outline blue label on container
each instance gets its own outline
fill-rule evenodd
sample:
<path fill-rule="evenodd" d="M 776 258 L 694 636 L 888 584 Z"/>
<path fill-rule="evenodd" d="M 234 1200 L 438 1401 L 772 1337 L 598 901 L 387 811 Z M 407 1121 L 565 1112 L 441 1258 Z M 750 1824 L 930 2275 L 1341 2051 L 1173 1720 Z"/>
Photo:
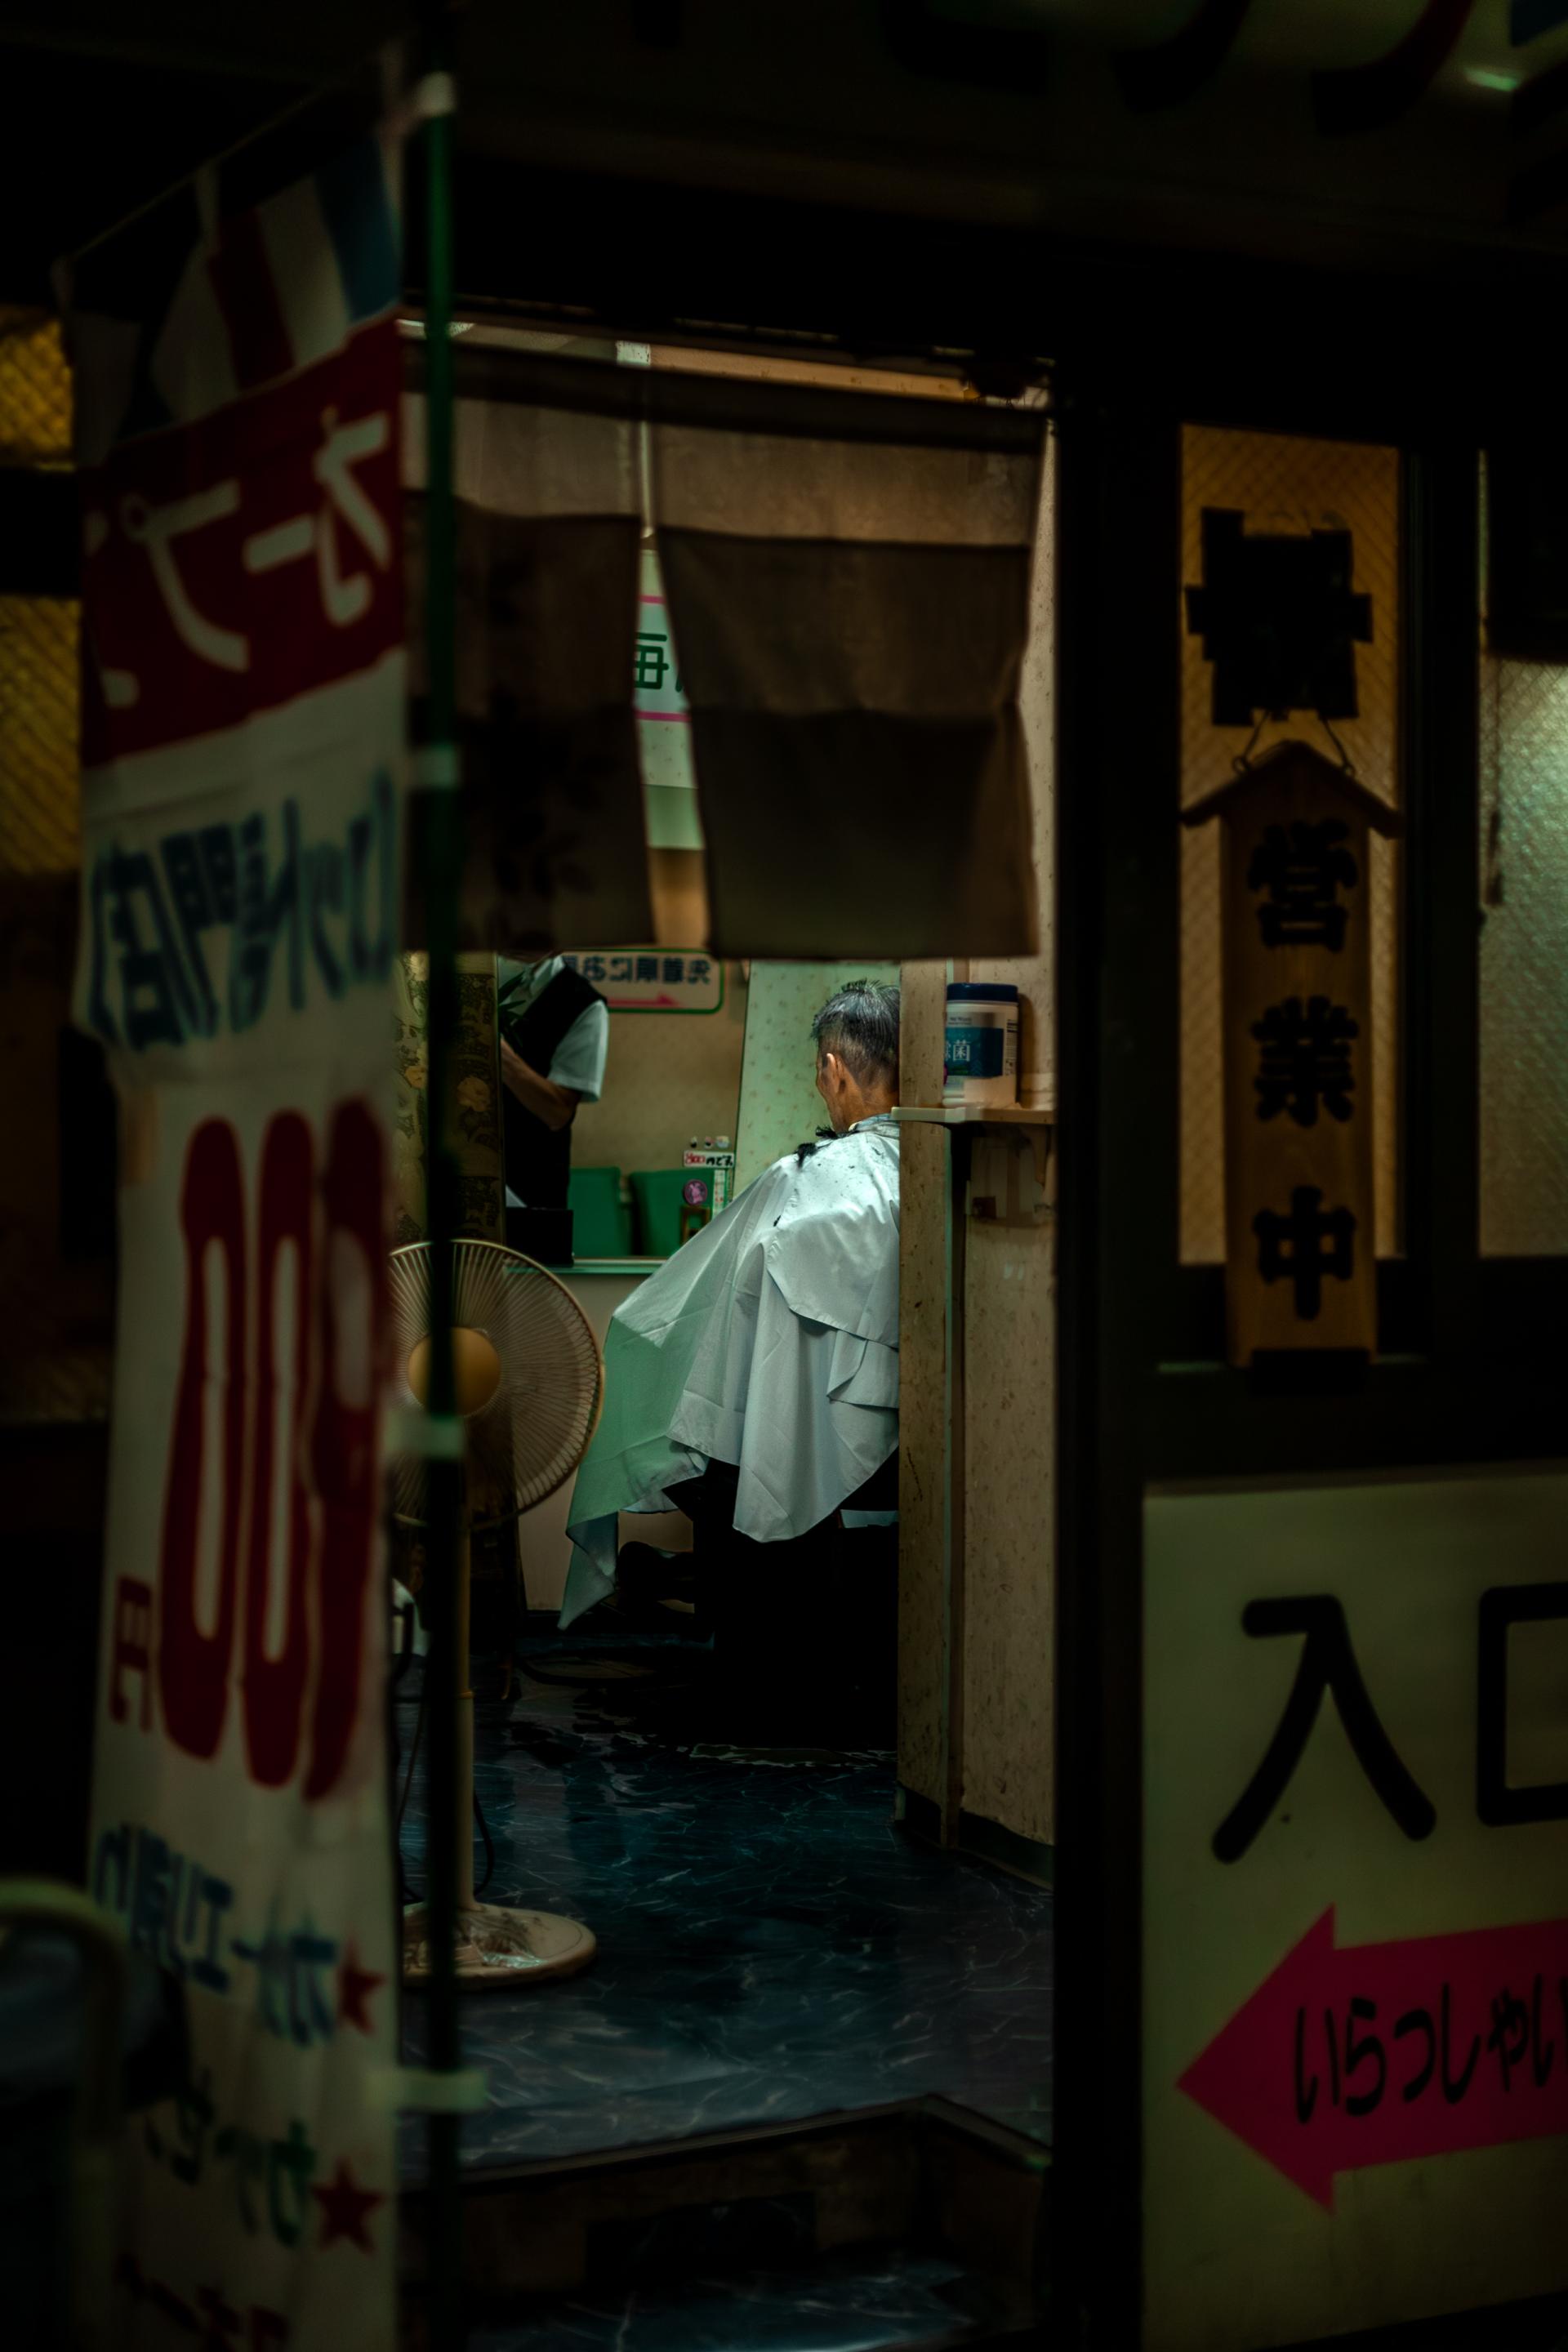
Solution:
<path fill-rule="evenodd" d="M 984 1079 L 1001 1077 L 1005 1073 L 1005 1029 L 999 1027 L 947 1026 L 945 1033 L 945 1076 L 956 1079 Z"/>

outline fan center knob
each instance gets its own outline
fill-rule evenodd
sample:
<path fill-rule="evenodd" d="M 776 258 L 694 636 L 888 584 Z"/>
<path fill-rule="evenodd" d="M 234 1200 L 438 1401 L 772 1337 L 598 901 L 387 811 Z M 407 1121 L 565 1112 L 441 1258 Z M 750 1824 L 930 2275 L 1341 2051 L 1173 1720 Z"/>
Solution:
<path fill-rule="evenodd" d="M 467 1419 L 483 1411 L 494 1400 L 501 1382 L 501 1361 L 496 1348 L 485 1334 L 469 1327 L 459 1326 L 452 1328 L 451 1343 L 457 1413 Z M 408 1359 L 406 1371 L 408 1386 L 420 1404 L 428 1405 L 432 1346 L 429 1336 L 418 1339 Z"/>

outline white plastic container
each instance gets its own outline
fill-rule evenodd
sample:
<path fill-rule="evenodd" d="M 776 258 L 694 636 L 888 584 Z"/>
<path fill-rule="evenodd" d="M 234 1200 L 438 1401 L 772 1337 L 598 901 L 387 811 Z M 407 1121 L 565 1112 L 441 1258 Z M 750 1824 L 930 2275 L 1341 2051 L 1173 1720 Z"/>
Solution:
<path fill-rule="evenodd" d="M 1015 1106 L 1016 1101 L 1019 1023 L 1018 992 L 1015 984 L 996 982 L 952 983 L 947 990 L 943 1106 L 979 1110 Z"/>

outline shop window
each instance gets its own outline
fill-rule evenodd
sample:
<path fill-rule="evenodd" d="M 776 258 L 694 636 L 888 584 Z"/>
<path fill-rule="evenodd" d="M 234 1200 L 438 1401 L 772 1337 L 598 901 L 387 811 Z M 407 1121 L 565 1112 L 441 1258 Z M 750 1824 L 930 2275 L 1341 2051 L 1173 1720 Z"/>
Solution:
<path fill-rule="evenodd" d="M 1316 530 L 1351 533 L 1353 591 L 1370 600 L 1370 639 L 1353 644 L 1355 716 L 1334 719 L 1333 731 L 1362 783 L 1393 808 L 1399 806 L 1397 698 L 1400 655 L 1398 452 L 1388 447 L 1189 425 L 1183 436 L 1183 583 L 1196 587 L 1203 580 L 1205 510 L 1241 514 L 1243 533 L 1307 537 Z M 1181 833 L 1180 1140 L 1180 1255 L 1184 1264 L 1219 1264 L 1226 1255 L 1221 983 L 1219 827 L 1208 825 Z M 1399 1070 L 1399 844 L 1372 839 L 1373 1075 L 1376 1246 L 1381 1257 L 1400 1248 L 1397 1148 Z M 1298 709 L 1261 726 L 1215 723 L 1215 672 L 1200 635 L 1190 631 L 1184 600 L 1177 617 L 1182 635 L 1181 804 L 1185 809 L 1225 784 L 1244 751 L 1256 757 L 1287 738 L 1300 737 L 1333 759 L 1335 744 L 1311 709 Z M 1561 1081 L 1564 1135 L 1568 1138 L 1568 1066 Z M 1568 1214 L 1568 1155 L 1564 1151 L 1563 1201 Z"/>

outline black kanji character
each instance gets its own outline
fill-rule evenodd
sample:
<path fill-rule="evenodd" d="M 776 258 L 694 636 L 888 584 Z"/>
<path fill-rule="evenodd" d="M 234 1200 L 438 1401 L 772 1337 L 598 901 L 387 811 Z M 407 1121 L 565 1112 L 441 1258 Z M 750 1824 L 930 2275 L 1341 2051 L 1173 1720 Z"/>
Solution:
<path fill-rule="evenodd" d="M 1203 583 L 1186 590 L 1188 633 L 1203 636 L 1205 658 L 1213 665 L 1212 718 L 1216 726 L 1251 725 L 1255 711 L 1282 717 L 1292 709 L 1314 709 L 1327 719 L 1358 716 L 1354 644 L 1373 639 L 1372 599 L 1353 590 L 1353 545 L 1351 532 L 1341 528 L 1300 534 L 1246 532 L 1244 511 L 1205 507 L 1202 516 Z"/>
<path fill-rule="evenodd" d="M 212 1035 L 217 1026 L 218 1010 L 202 943 L 202 933 L 215 924 L 215 911 L 195 832 L 177 832 L 163 837 L 160 845 L 163 870 L 180 931 L 185 960 L 194 987 L 198 1017 L 194 1025 L 201 1035 Z"/>
<path fill-rule="evenodd" d="M 1408 1838 L 1424 1839 L 1435 1826 L 1436 1811 L 1396 1754 L 1372 1705 L 1353 1654 L 1342 1606 L 1332 1595 L 1253 1601 L 1243 1612 L 1242 1629 L 1254 1639 L 1300 1633 L 1306 1639 L 1281 1721 L 1251 1781 L 1213 1836 L 1213 1852 L 1221 1863 L 1235 1863 L 1247 1852 L 1286 1789 L 1304 1750 L 1325 1692 L 1331 1696 L 1354 1753 L 1377 1796 Z"/>
<path fill-rule="evenodd" d="M 1508 1651 L 1510 1629 L 1513 1624 L 1568 1619 L 1568 1580 L 1489 1589 L 1480 1598 L 1478 1654 L 1477 1806 L 1479 1819 L 1488 1826 L 1504 1826 L 1568 1818 L 1568 1781 L 1544 1782 L 1515 1790 L 1509 1785 L 1507 1769 Z"/>
<path fill-rule="evenodd" d="M 258 813 L 246 818 L 239 827 L 238 938 L 230 970 L 230 1019 L 235 1031 L 250 1028 L 261 1018 L 268 1001 L 274 961 L 280 942 L 284 945 L 289 1007 L 298 1012 L 303 1004 L 301 856 L 300 804 L 292 797 L 281 804 L 281 852 L 276 867 L 269 864 L 267 815 Z"/>
<path fill-rule="evenodd" d="M 1530 2046 L 1530 2018 L 1524 2004 L 1505 1987 L 1493 1998 L 1490 2008 L 1491 2028 L 1485 2045 L 1498 2059 L 1501 2088 L 1505 2094 L 1510 2090 L 1512 2071 L 1523 2063 Z"/>
<path fill-rule="evenodd" d="M 1439 2047 L 1439 2032 L 1428 2009 L 1417 2008 L 1405 2013 L 1396 2022 L 1393 2031 L 1395 2041 L 1418 2029 L 1426 2037 L 1426 2056 L 1423 2064 L 1403 2087 L 1402 2097 L 1407 2103 L 1418 2098 L 1427 2088 L 1436 2069 Z M 1479 2035 L 1472 2038 L 1471 2047 L 1462 2073 L 1456 2079 L 1451 2063 L 1451 1990 L 1446 1982 L 1442 1988 L 1440 2040 L 1443 2096 L 1447 2105 L 1456 2105 L 1467 2090 L 1479 2054 Z"/>
<path fill-rule="evenodd" d="M 662 633 L 638 631 L 637 637 L 635 683 L 637 688 L 661 689 L 670 667 L 668 657 L 668 640 Z"/>
<path fill-rule="evenodd" d="M 1472 2036 L 1469 2053 L 1461 2074 L 1456 2079 L 1450 2063 L 1450 1989 L 1446 1982 L 1442 1989 L 1441 2004 L 1442 2086 L 1446 2103 L 1457 2105 L 1467 2091 L 1480 2053 L 1479 2034 Z"/>
<path fill-rule="evenodd" d="M 1299 1127 L 1310 1128 L 1317 1124 L 1320 1103 L 1338 1122 L 1350 1119 L 1354 1082 L 1350 1048 L 1360 1034 L 1359 1024 L 1344 1007 L 1332 1004 L 1326 995 L 1312 995 L 1305 1004 L 1295 995 L 1269 1008 L 1250 1031 L 1261 1048 L 1254 1087 L 1258 1098 L 1257 1118 L 1267 1122 L 1286 1110 Z"/>
<path fill-rule="evenodd" d="M 1531 2003 L 1530 2044 L 1532 2077 L 1537 2087 L 1543 2087 L 1551 2075 L 1556 2043 L 1549 2039 L 1542 2044 L 1542 2020 L 1543 1984 L 1542 1975 L 1538 1972 L 1533 1979 Z"/>
<path fill-rule="evenodd" d="M 1348 1207 L 1324 1211 L 1321 1188 L 1308 1185 L 1294 1187 L 1289 1214 L 1263 1210 L 1253 1218 L 1253 1230 L 1258 1241 L 1258 1273 L 1267 1284 L 1288 1277 L 1294 1287 L 1296 1313 L 1302 1321 L 1315 1320 L 1321 1311 L 1323 1277 L 1349 1282 L 1353 1271 L 1353 1243 L 1358 1219 Z"/>
<path fill-rule="evenodd" d="M 1314 823 L 1303 820 L 1268 825 L 1248 863 L 1247 881 L 1250 892 L 1268 891 L 1268 902 L 1258 909 L 1260 935 L 1264 946 L 1322 945 L 1336 954 L 1343 946 L 1349 910 L 1339 901 L 1339 889 L 1354 887 L 1360 877 L 1355 859 L 1344 845 L 1350 830 L 1343 819 L 1327 818 Z"/>
<path fill-rule="evenodd" d="M 108 936 L 118 954 L 126 1039 L 133 1049 L 159 1044 L 182 1045 L 196 1013 L 157 873 L 149 854 L 112 849 L 94 871 L 94 906 L 99 905 L 100 876 L 109 893 Z M 110 1031 L 108 1042 L 119 1042 Z"/>
<path fill-rule="evenodd" d="M 1376 2019 L 1377 2002 L 1361 1996 L 1351 2000 L 1344 2045 L 1346 2095 L 1345 2112 L 1357 2116 L 1372 2113 L 1381 2102 L 1386 2084 L 1387 2067 L 1382 2038 L 1373 2032 L 1358 2038 L 1356 2032 L 1357 2020 L 1370 2024 Z M 1371 2088 L 1358 2092 L 1350 2091 L 1350 2081 L 1365 2061 L 1375 2067 L 1375 2081 Z"/>
<path fill-rule="evenodd" d="M 1377 2015 L 1377 2001 L 1362 1996 L 1352 1997 L 1343 2032 L 1342 2080 L 1344 2111 L 1357 2117 L 1375 2111 L 1387 2087 L 1388 2067 L 1384 2041 L 1378 2033 L 1359 2034 L 1358 2023 L 1373 2024 Z M 1333 2009 L 1325 2007 L 1322 2013 L 1324 2040 L 1329 2063 L 1331 2103 L 1337 2107 L 1342 2104 L 1342 2069 L 1341 2041 Z M 1308 2123 L 1316 2102 L 1318 2081 L 1314 2075 L 1309 2091 L 1302 2092 L 1301 2047 L 1305 2011 L 1298 2011 L 1295 2090 L 1298 2122 Z M 1365 2064 L 1375 2070 L 1371 2086 L 1358 2091 L 1351 2090 L 1352 2080 Z"/>

